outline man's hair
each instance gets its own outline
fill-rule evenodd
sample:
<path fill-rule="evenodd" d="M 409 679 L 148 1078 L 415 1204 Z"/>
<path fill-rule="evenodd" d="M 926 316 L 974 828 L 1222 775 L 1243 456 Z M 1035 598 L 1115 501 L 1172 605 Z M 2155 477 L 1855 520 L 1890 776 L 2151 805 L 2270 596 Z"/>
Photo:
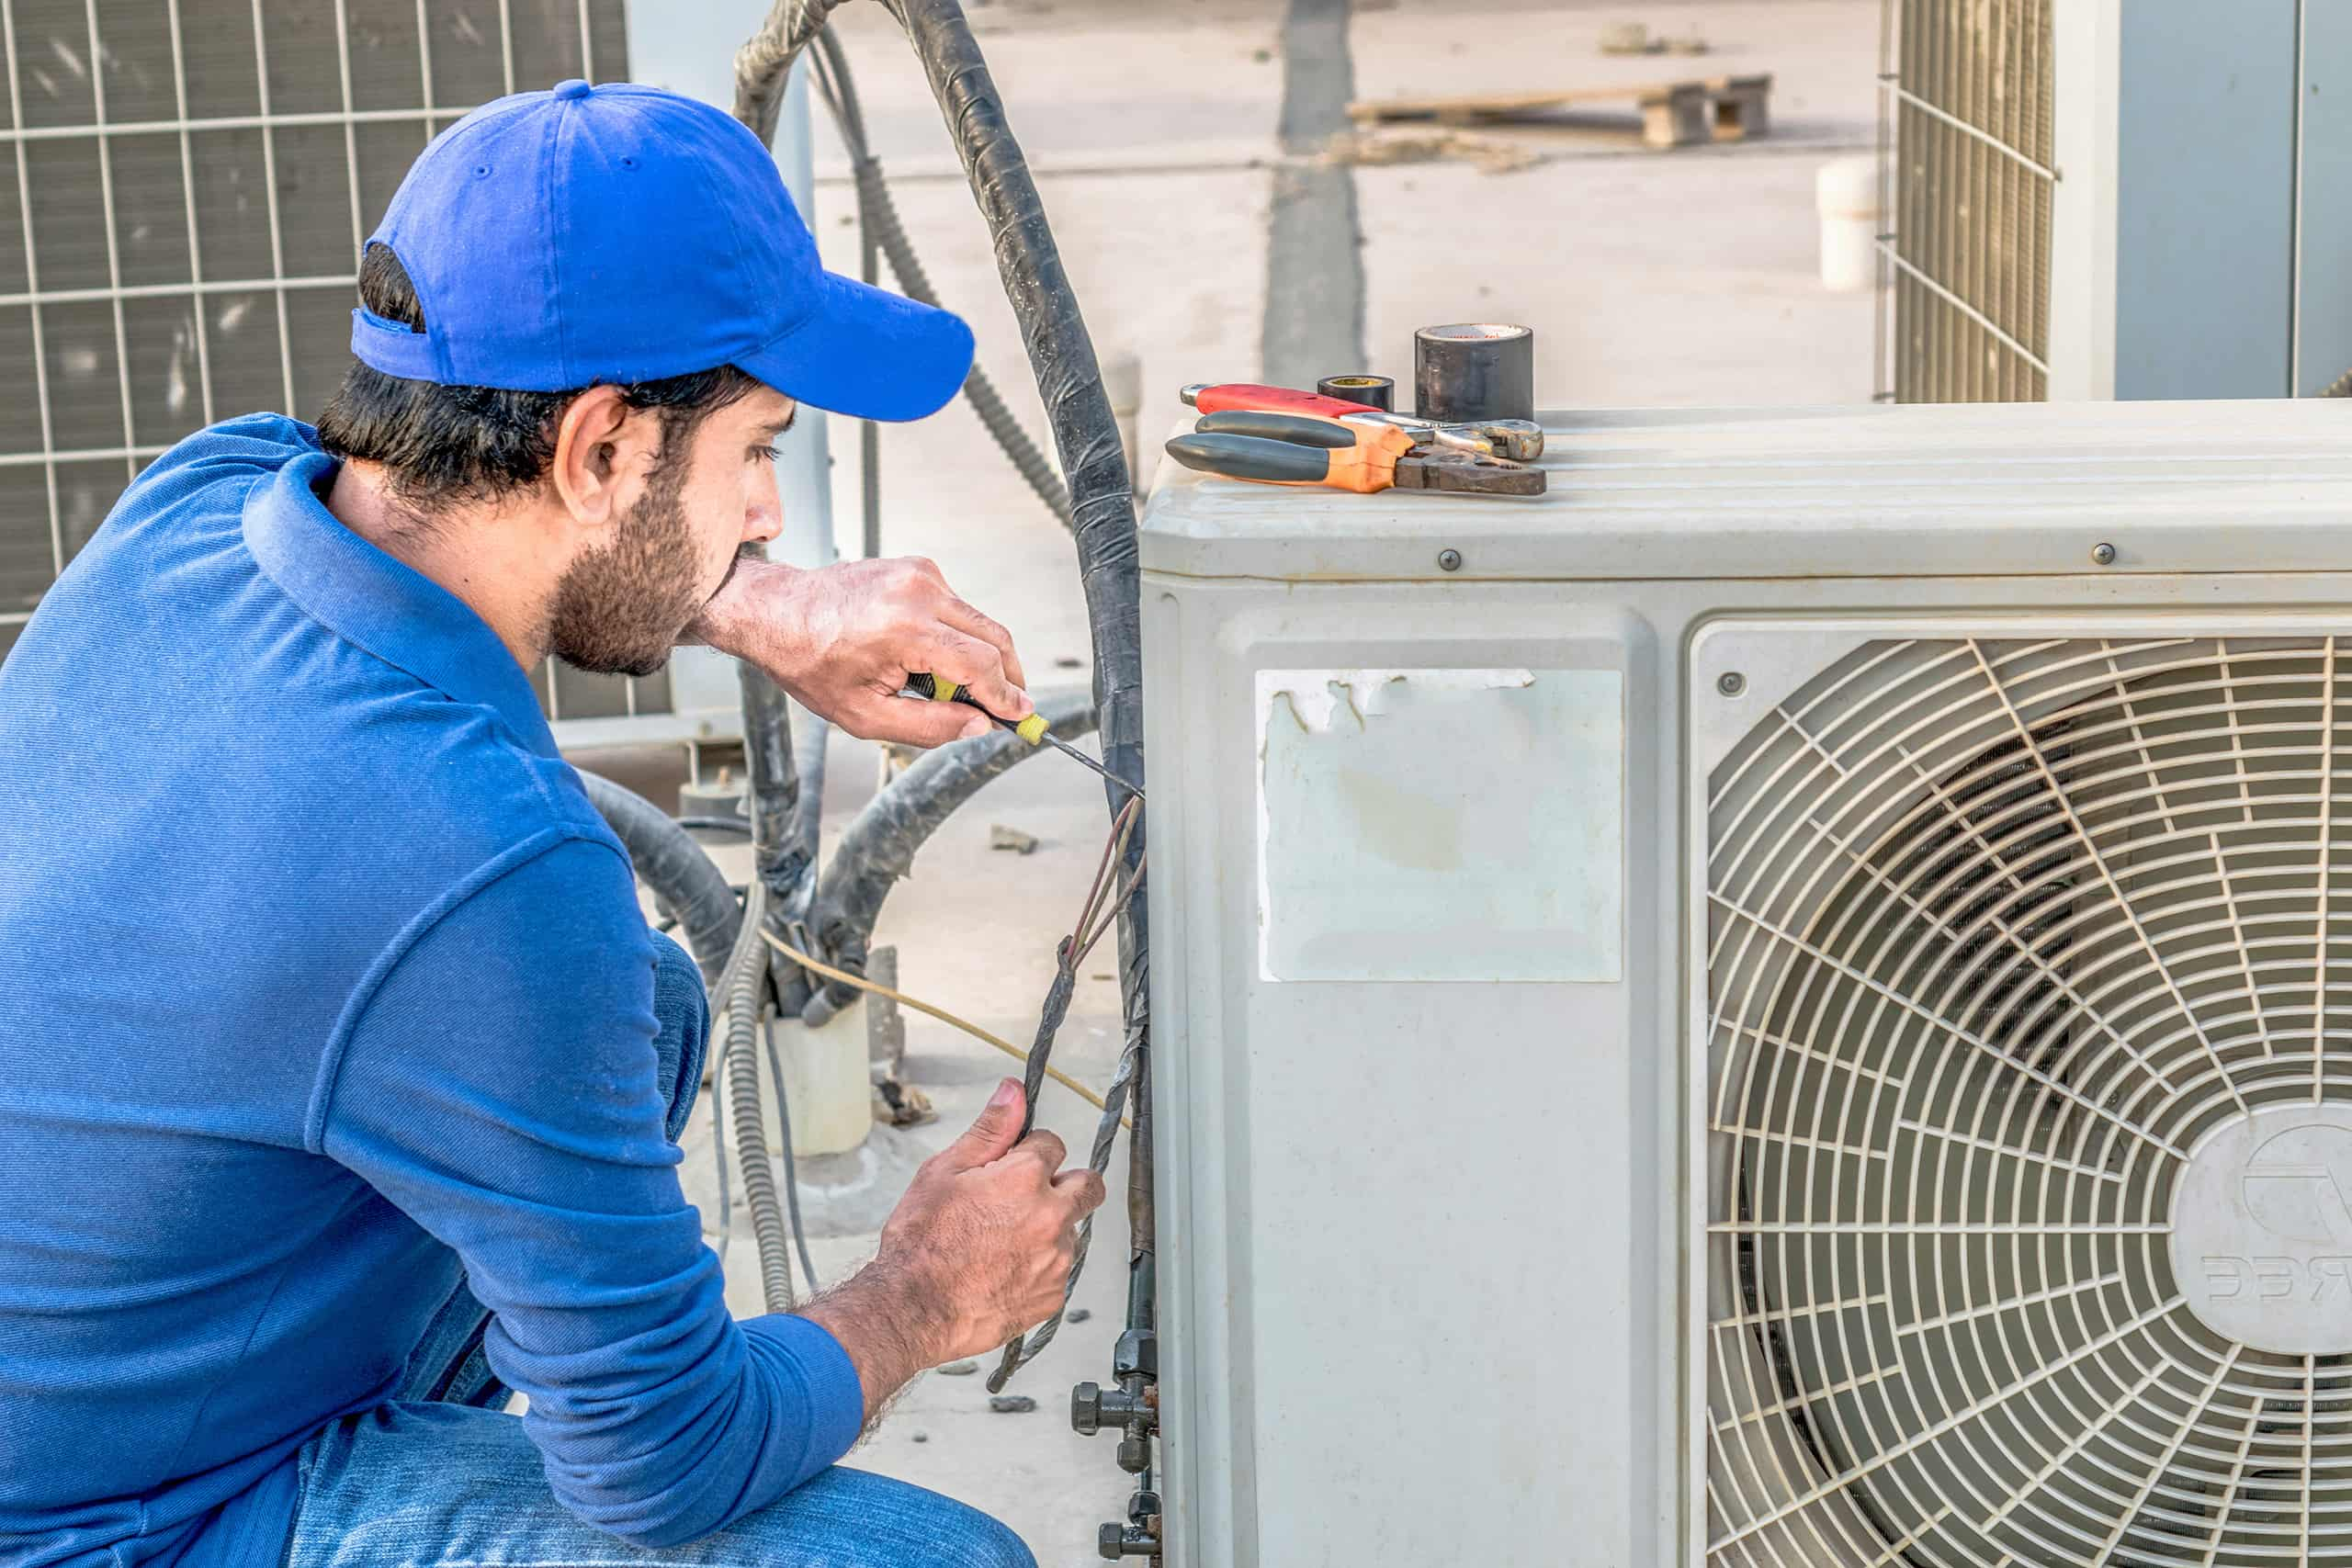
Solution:
<path fill-rule="evenodd" d="M 317 422 L 321 443 L 331 455 L 382 465 L 394 497 L 418 513 L 493 499 L 534 485 L 546 476 L 553 458 L 558 423 L 565 408 L 586 389 L 545 392 L 447 385 L 393 377 L 356 360 Z M 760 383 L 732 365 L 622 387 L 623 400 L 633 409 L 659 411 L 664 467 L 682 461 L 686 442 L 704 417 L 744 396 Z M 426 324 L 413 283 L 395 254 L 384 244 L 366 248 L 357 279 L 360 301 L 371 313 L 422 332 Z"/>

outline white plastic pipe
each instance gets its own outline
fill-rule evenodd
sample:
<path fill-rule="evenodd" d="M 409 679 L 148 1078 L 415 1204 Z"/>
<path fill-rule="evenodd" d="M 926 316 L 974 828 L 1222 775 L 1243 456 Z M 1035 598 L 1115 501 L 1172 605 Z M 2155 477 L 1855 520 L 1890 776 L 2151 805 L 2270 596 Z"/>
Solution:
<path fill-rule="evenodd" d="M 1876 286 L 1878 265 L 1876 240 L 1881 229 L 1880 186 L 1876 157 L 1858 154 L 1831 161 L 1821 167 L 1816 175 L 1816 207 L 1820 228 L 1820 273 L 1825 288 L 1838 292 L 1864 291 Z"/>
<path fill-rule="evenodd" d="M 873 1129 L 873 1094 L 868 1066 L 867 1021 L 863 1008 L 845 1008 L 820 1028 L 811 1029 L 791 1018 L 779 1023 L 776 1042 L 787 1093 L 794 1154 L 797 1159 L 852 1152 L 862 1145 Z M 775 1111 L 773 1084 L 763 1062 L 762 1083 L 771 1154 L 781 1154 L 780 1124 Z"/>

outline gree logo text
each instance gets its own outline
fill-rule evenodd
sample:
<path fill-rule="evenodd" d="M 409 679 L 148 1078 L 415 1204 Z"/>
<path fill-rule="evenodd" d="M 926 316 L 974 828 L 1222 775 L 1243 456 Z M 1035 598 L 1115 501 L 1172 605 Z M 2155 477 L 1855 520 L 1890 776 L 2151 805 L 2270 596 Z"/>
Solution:
<path fill-rule="evenodd" d="M 2255 1300 L 2317 1302 L 2334 1299 L 2352 1303 L 2352 1256 L 2322 1256 L 2306 1259 L 2273 1255 L 2242 1256 L 2210 1254 L 2201 1258 L 2208 1298 L 2215 1301 L 2240 1298 Z"/>

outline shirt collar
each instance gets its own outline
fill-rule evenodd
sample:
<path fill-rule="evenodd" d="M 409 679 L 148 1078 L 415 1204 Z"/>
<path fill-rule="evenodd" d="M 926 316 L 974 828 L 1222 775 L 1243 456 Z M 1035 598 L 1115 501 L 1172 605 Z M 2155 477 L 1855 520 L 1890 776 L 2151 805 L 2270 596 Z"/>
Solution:
<path fill-rule="evenodd" d="M 246 544 L 262 570 L 311 615 L 345 639 L 458 701 L 491 707 L 532 751 L 552 758 L 558 750 L 526 676 L 501 639 L 476 613 L 448 591 L 350 531 L 328 511 L 314 489 L 335 469 L 334 458 L 316 449 L 300 452 L 249 492 L 242 523 Z"/>

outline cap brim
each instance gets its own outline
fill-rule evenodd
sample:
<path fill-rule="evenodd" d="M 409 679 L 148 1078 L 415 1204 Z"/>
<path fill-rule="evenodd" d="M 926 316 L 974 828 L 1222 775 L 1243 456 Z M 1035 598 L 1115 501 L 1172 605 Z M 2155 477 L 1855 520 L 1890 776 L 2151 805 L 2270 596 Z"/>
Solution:
<path fill-rule="evenodd" d="M 820 410 L 869 420 L 907 421 L 927 417 L 955 397 L 970 372 L 974 339 L 968 325 L 954 314 L 829 272 L 820 274 L 815 307 L 800 326 L 736 362 L 739 367 L 781 393 Z"/>

